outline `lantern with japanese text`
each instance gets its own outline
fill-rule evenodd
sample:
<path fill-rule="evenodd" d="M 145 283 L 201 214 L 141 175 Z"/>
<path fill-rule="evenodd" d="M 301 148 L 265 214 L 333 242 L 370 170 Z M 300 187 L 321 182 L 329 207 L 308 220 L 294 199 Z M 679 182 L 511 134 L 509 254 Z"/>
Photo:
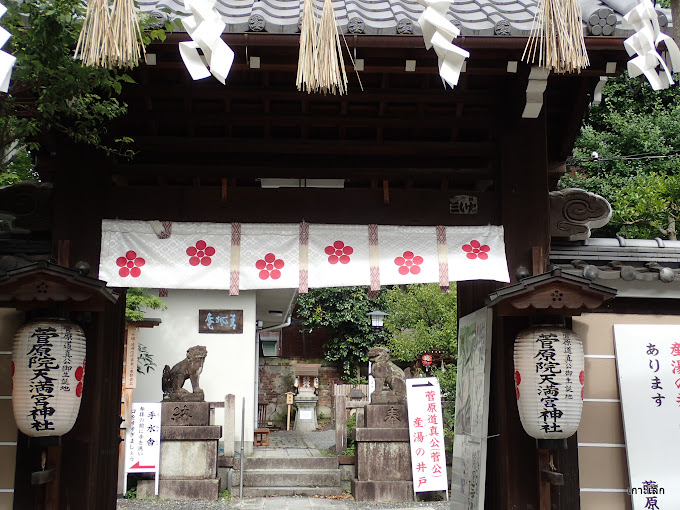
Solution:
<path fill-rule="evenodd" d="M 531 436 L 537 439 L 566 439 L 575 433 L 580 423 L 583 401 L 584 371 L 584 359 L 582 342 L 574 332 L 562 326 L 536 326 L 518 333 L 514 347 L 515 386 L 520 418 L 525 431 Z"/>
<path fill-rule="evenodd" d="M 86 344 L 83 330 L 77 324 L 64 320 L 45 319 L 32 321 L 19 329 L 15 335 L 12 360 L 12 399 L 15 420 L 19 429 L 26 435 L 34 437 L 63 435 L 70 431 L 78 416 L 82 394 L 86 352 Z"/>

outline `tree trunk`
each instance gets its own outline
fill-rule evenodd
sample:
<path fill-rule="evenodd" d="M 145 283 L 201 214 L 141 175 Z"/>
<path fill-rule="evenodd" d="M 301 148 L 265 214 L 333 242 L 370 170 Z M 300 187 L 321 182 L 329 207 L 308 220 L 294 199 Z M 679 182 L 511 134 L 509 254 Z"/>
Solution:
<path fill-rule="evenodd" d="M 670 0 L 671 9 L 672 13 L 673 25 L 673 33 L 671 34 L 676 43 L 680 46 L 680 0 Z"/>
<path fill-rule="evenodd" d="M 668 238 L 673 241 L 677 240 L 676 222 L 676 218 L 673 216 L 669 216 L 668 221 L 669 219 L 668 229 L 667 227 L 668 234 Z M 676 0 L 674 1 L 679 2 L 680 0 Z M 675 28 L 676 32 L 679 29 Z"/>

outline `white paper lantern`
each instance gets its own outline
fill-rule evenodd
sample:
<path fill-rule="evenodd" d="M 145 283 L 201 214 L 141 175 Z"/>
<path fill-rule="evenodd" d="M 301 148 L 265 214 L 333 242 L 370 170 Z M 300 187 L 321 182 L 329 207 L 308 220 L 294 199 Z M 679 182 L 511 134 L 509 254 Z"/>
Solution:
<path fill-rule="evenodd" d="M 77 324 L 64 320 L 45 319 L 31 322 L 20 328 L 15 335 L 12 360 L 12 398 L 15 420 L 19 429 L 25 434 L 32 437 L 49 436 L 60 436 L 70 431 L 78 416 L 83 388 L 86 351 L 85 337 L 82 329 Z"/>
<path fill-rule="evenodd" d="M 536 326 L 523 331 L 517 337 L 514 348 L 515 386 L 520 418 L 525 431 L 531 436 L 537 439 L 566 439 L 575 433 L 580 423 L 583 401 L 583 388 L 585 379 L 583 347 L 580 338 L 571 330 L 558 326 Z"/>

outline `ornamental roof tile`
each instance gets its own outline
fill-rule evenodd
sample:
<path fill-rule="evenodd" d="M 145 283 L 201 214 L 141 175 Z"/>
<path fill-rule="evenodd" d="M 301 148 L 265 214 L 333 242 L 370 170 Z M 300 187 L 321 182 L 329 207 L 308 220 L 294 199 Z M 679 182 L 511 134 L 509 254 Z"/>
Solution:
<path fill-rule="evenodd" d="M 462 0 L 452 2 L 447 15 L 461 31 L 461 36 L 478 35 L 501 35 L 528 36 L 537 6 L 536 0 Z M 333 0 L 334 6 L 339 25 L 344 33 L 359 33 L 389 35 L 422 35 L 417 19 L 424 8 L 415 0 Z M 217 0 L 215 6 L 227 25 L 225 31 L 231 33 L 258 32 L 281 33 L 297 33 L 304 0 Z M 635 0 L 581 0 L 585 35 L 605 37 L 610 36 L 619 37 L 630 35 L 631 29 L 621 17 L 637 4 Z M 188 14 L 182 0 L 139 0 L 140 9 L 159 18 Z M 670 9 L 659 8 L 661 29 L 669 30 Z M 412 24 L 409 30 L 400 29 L 399 21 L 408 19 Z M 317 11 L 321 12 L 324 0 L 314 0 Z"/>

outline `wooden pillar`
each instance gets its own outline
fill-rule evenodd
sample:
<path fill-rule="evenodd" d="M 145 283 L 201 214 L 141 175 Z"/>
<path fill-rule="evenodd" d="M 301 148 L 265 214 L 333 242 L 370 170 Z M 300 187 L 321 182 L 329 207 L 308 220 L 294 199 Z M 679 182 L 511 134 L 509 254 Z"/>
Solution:
<path fill-rule="evenodd" d="M 524 267 L 530 273 L 545 271 L 545 257 L 549 251 L 549 200 L 545 114 L 536 119 L 524 119 L 517 125 L 506 125 L 500 140 L 500 165 L 501 211 L 505 234 L 506 253 L 511 281 L 516 282 L 517 268 Z M 518 332 L 528 326 L 528 317 L 500 317 L 494 314 L 491 377 L 491 386 L 486 496 L 489 508 L 508 510 L 532 508 L 539 509 L 538 462 L 535 441 L 524 432 L 519 419 L 513 380 L 514 367 L 513 360 L 514 339 Z"/>
<path fill-rule="evenodd" d="M 121 289 L 118 303 L 106 305 L 103 311 L 79 313 L 72 316 L 83 328 L 87 339 L 87 361 L 80 414 L 72 431 L 62 437 L 61 476 L 59 491 L 59 509 L 82 510 L 116 510 L 116 497 L 120 430 L 119 425 L 125 318 L 125 291 Z M 110 179 L 106 159 L 101 153 L 62 141 L 58 146 L 56 182 L 55 180 L 52 219 L 53 257 L 65 266 L 74 267 L 77 262 L 84 261 L 90 265 L 89 277 L 97 277 L 101 239 L 101 221 L 108 197 Z"/>

